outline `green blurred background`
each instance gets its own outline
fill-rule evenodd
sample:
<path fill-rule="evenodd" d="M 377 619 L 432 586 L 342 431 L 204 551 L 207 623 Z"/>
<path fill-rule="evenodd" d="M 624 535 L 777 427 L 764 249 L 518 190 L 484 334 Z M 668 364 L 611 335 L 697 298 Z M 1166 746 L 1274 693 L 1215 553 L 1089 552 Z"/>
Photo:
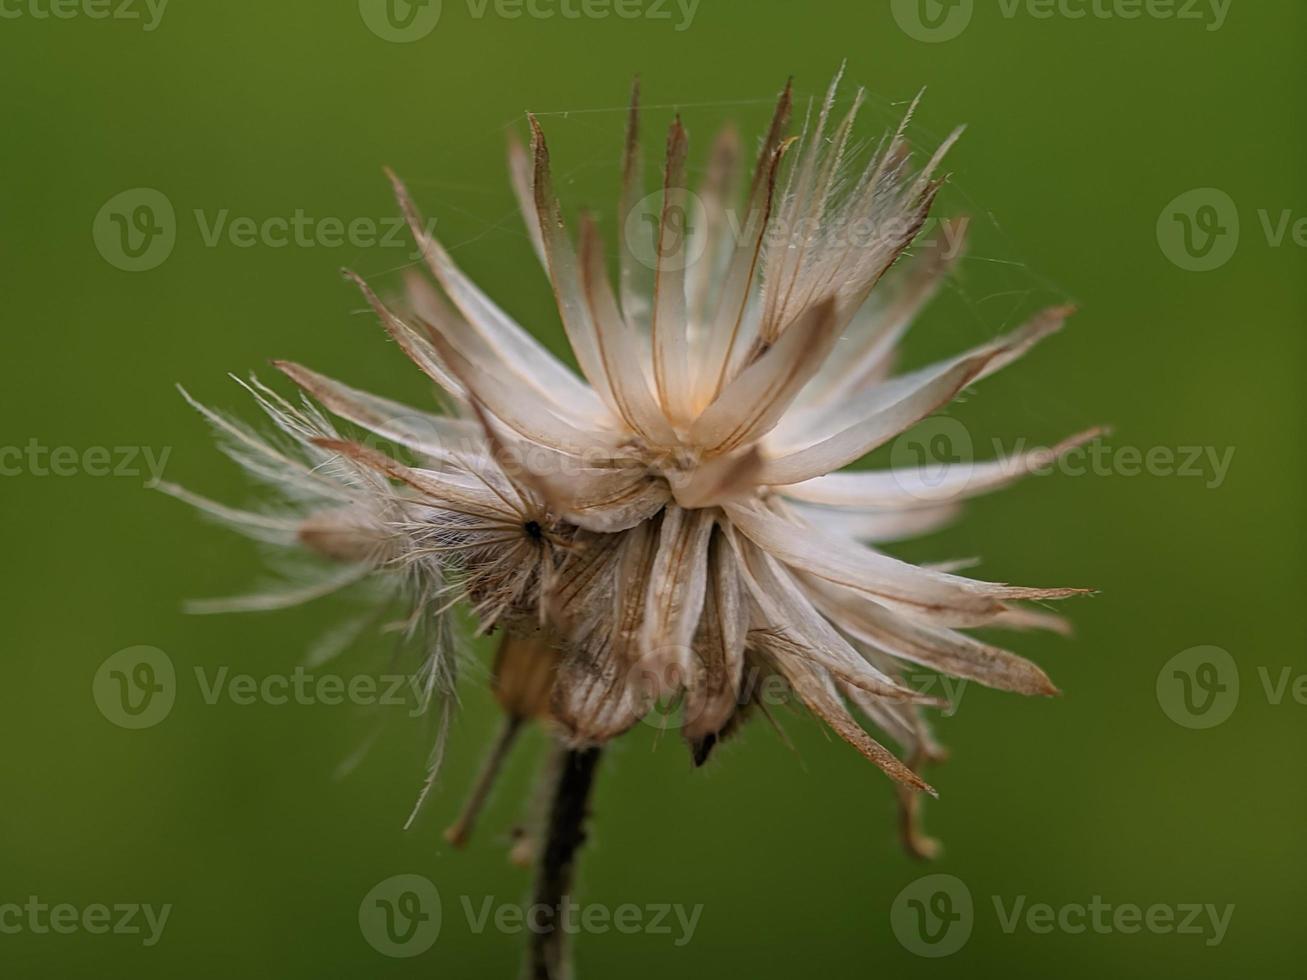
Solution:
<path fill-rule="evenodd" d="M 231 502 L 251 492 L 173 387 L 254 418 L 248 399 L 227 377 L 287 356 L 375 392 L 425 405 L 429 386 L 384 337 L 336 270 L 346 264 L 384 286 L 410 261 L 408 247 L 207 245 L 194 214 L 386 220 L 396 212 L 380 167 L 401 172 L 459 260 L 491 294 L 558 349 L 562 335 L 503 177 L 504 132 L 542 112 L 566 205 L 596 207 L 611 223 L 626 89 L 635 72 L 645 79 L 650 167 L 673 107 L 681 107 L 701 166 L 709 135 L 728 117 L 755 139 L 787 74 L 803 96 L 819 95 L 841 60 L 872 96 L 863 135 L 874 137 L 924 85 L 929 87 L 912 136 L 927 145 L 966 122 L 942 209 L 977 217 L 974 255 L 907 343 L 910 362 L 977 344 L 1041 301 L 1072 297 L 1083 307 L 1072 327 L 957 408 L 985 457 L 990 438 L 1048 440 L 1106 421 L 1114 447 L 1235 447 L 1233 465 L 1219 487 L 1181 476 L 1053 476 L 975 503 L 959 526 L 898 550 L 916 560 L 982 555 L 981 576 L 1032 584 L 1095 585 L 1102 594 L 1070 605 L 1077 637 L 1023 636 L 1012 641 L 1047 668 L 1067 695 L 1043 702 L 972 688 L 938 728 L 954 759 L 931 774 L 943 797 L 926 815 L 947 851 L 933 867 L 900 853 L 890 783 L 808 718 L 781 713 L 795 752 L 758 721 L 699 772 L 675 739 L 641 727 L 606 760 L 578 897 L 583 903 L 703 905 L 692 942 L 658 934 L 581 936 L 581 977 L 868 975 L 1045 977 L 1293 975 L 1306 899 L 1301 704 L 1268 698 L 1258 672 L 1302 671 L 1302 248 L 1289 236 L 1275 247 L 1262 222 L 1305 217 L 1302 54 L 1307 12 L 1297 0 L 1233 0 L 1223 21 L 1149 17 L 1076 18 L 981 0 L 960 35 L 930 44 L 903 30 L 888 2 L 705 0 L 689 19 L 511 18 L 449 0 L 434 31 L 409 44 L 379 38 L 354 2 L 171 2 L 152 31 L 140 19 L 40 18 L 47 0 L 12 0 L 0 25 L 5 154 L 0 202 L 6 315 L 0 445 L 171 447 L 166 478 Z M 332 773 L 373 731 L 373 718 L 354 707 L 205 704 L 191 669 L 287 674 L 341 606 L 331 601 L 276 615 L 192 618 L 179 611 L 184 598 L 242 592 L 264 574 L 258 550 L 128 477 L 0 477 L 5 565 L 0 902 L 173 904 L 161 942 L 120 935 L 0 934 L 0 973 L 16 977 L 507 977 L 516 973 L 521 937 L 472 930 L 459 901 L 521 902 L 530 882 L 504 855 L 544 740 L 535 732 L 514 761 L 470 849 L 453 853 L 440 837 L 499 722 L 481 670 L 467 671 L 446 774 L 417 827 L 400 829 L 420 783 L 429 732 L 399 710 L 351 777 Z M 1217 946 L 1196 935 L 1003 931 L 992 896 L 1004 903 L 1234 904 L 1229 930 Z M 168 651 L 180 674 L 178 701 L 165 722 L 140 732 L 110 725 L 91 698 L 92 677 L 109 654 L 141 643 Z M 420 958 L 386 959 L 360 935 L 358 903 L 379 880 L 404 872 L 430 877 L 445 899 L 442 935 Z M 902 888 L 933 871 L 958 876 L 977 905 L 971 941 L 949 958 L 919 958 L 894 938 L 890 909 Z M 1159 706 L 1156 677 L 1171 656 L 1200 644 L 1228 649 L 1243 679 L 1238 709 L 1210 731 L 1175 724 Z M 97 252 L 92 221 L 115 194 L 144 186 L 165 193 L 179 215 L 175 251 L 152 271 L 122 272 Z M 1213 272 L 1183 271 L 1160 249 L 1156 227 L 1169 202 L 1193 188 L 1221 188 L 1236 203 L 1242 234 L 1234 256 Z"/>

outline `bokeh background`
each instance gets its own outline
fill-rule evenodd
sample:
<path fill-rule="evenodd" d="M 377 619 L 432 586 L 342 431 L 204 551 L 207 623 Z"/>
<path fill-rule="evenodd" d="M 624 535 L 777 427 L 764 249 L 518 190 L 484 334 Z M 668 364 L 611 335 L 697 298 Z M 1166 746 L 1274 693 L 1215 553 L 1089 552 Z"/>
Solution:
<path fill-rule="evenodd" d="M 612 225 L 625 91 L 637 71 L 645 82 L 650 168 L 674 108 L 682 110 L 701 166 L 709 136 L 728 117 L 755 140 L 787 75 L 803 97 L 818 96 L 842 60 L 870 97 L 862 134 L 873 139 L 927 86 L 912 138 L 928 148 L 957 123 L 968 123 L 941 208 L 976 218 L 975 246 L 952 287 L 909 338 L 912 363 L 987 339 L 1045 300 L 1075 299 L 1082 307 L 1071 328 L 953 409 L 986 457 L 992 440 L 1053 440 L 1100 422 L 1113 424 L 1109 473 L 1041 477 L 973 505 L 962 524 L 898 550 L 916 560 L 982 556 L 985 578 L 1098 587 L 1099 596 L 1070 604 L 1077 635 L 1017 638 L 1067 693 L 1044 702 L 970 688 L 937 730 L 954 751 L 926 817 L 947 850 L 932 867 L 907 859 L 895 841 L 893 789 L 880 774 L 802 715 L 780 712 L 792 749 L 759 721 L 698 772 L 675 738 L 637 729 L 606 759 L 577 900 L 600 905 L 675 903 L 703 908 L 690 942 L 659 934 L 581 936 L 582 977 L 868 975 L 1045 977 L 1294 975 L 1306 902 L 1302 706 L 1276 686 L 1304 671 L 1302 488 L 1303 241 L 1280 223 L 1306 218 L 1303 59 L 1307 11 L 1295 0 L 1141 6 L 1070 4 L 924 6 L 942 25 L 929 41 L 913 4 L 840 0 L 705 0 L 693 9 L 644 5 L 638 19 L 538 17 L 446 0 L 437 26 L 410 44 L 383 39 L 354 0 L 202 3 L 74 5 L 52 18 L 46 0 L 13 0 L 0 23 L 4 179 L 0 186 L 5 318 L 0 444 L 168 449 L 166 477 L 223 500 L 247 501 L 251 491 L 173 387 L 254 420 L 250 401 L 228 377 L 288 356 L 369 390 L 423 405 L 431 394 L 335 271 L 345 264 L 386 287 L 411 260 L 408 247 L 206 243 L 203 225 L 227 217 L 388 220 L 396 211 L 380 168 L 402 172 L 462 264 L 523 323 L 562 349 L 552 299 L 516 217 L 502 166 L 505 133 L 541 112 L 567 206 L 594 206 Z M 40 475 L 11 454 L 0 484 L 4 543 L 0 902 L 172 904 L 160 942 L 122 935 L 0 933 L 0 972 L 13 977 L 507 977 L 515 974 L 522 937 L 472 929 L 462 906 L 522 902 L 530 882 L 505 856 L 545 740 L 528 737 L 468 850 L 454 853 L 440 838 L 499 723 L 478 645 L 440 789 L 414 830 L 400 829 L 420 785 L 430 731 L 398 709 L 350 777 L 333 774 L 373 733 L 376 716 L 353 706 L 205 703 L 192 670 L 285 675 L 342 609 L 332 599 L 290 613 L 189 618 L 183 599 L 243 592 L 265 574 L 257 550 L 130 477 Z M 994 901 L 1235 906 L 1225 936 L 1003 928 Z M 443 896 L 443 931 L 421 957 L 383 958 L 361 935 L 357 908 L 371 887 L 396 873 L 427 876 Z M 126 731 L 97 711 L 91 681 L 110 654 L 141 644 L 165 650 L 178 670 L 176 706 L 158 726 Z M 105 202 L 136 187 L 159 190 L 176 209 L 176 247 L 155 269 L 124 272 L 98 250 L 92 227 Z M 896 895 L 932 872 L 965 882 L 975 906 L 970 939 L 948 958 L 918 957 L 891 929 Z M 1224 723 L 1200 731 L 1176 722 L 1158 693 L 1158 673 L 1181 651 L 1208 644 L 1229 651 L 1242 684 Z M 1121 448 L 1234 448 L 1226 475 L 1132 475 Z M 1191 215 L 1219 238 L 1210 271 L 1187 271 L 1158 225 L 1176 226 L 1171 202 L 1197 188 Z M 366 649 L 337 670 L 375 671 Z"/>

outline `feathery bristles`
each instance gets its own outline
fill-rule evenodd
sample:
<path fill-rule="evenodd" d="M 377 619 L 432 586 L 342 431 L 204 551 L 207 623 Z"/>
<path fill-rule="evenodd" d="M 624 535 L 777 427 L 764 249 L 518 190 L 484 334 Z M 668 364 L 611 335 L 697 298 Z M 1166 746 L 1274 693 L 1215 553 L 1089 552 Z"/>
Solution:
<path fill-rule="evenodd" d="M 942 182 L 935 174 L 957 134 L 915 168 L 902 123 L 859 167 L 855 133 L 862 91 L 840 115 L 838 75 L 797 138 L 786 136 L 794 98 L 787 84 L 750 176 L 734 129 L 718 135 L 698 189 L 689 186 L 691 137 L 678 116 L 667 135 L 655 259 L 647 264 L 623 234 L 618 284 L 609 281 L 599 223 L 585 214 L 574 242 L 554 190 L 550 152 L 540 120 L 530 116 L 531 148 L 510 140 L 508 170 L 529 236 L 551 285 L 582 376 L 572 373 L 472 283 L 428 230 L 403 183 L 389 175 L 432 279 L 409 273 L 404 309 L 391 309 L 360 277 L 348 273 L 396 345 L 448 396 L 454 416 L 416 411 L 284 360 L 274 364 L 307 395 L 297 407 L 253 379 L 247 387 L 280 434 L 275 442 L 196 403 L 238 463 L 286 499 L 267 513 L 233 509 L 171 486 L 164 489 L 257 540 L 310 553 L 329 570 L 296 589 L 217 608 L 277 608 L 371 580 L 388 582 L 411 603 L 410 631 L 428 645 L 422 674 L 431 702 L 452 701 L 454 670 L 450 609 L 464 604 L 484 631 L 503 633 L 495 683 L 510 720 L 452 840 L 464 841 L 516 731 L 529 718 L 544 719 L 574 747 L 596 746 L 635 727 L 659 701 L 681 699 L 679 725 L 697 765 L 754 709 L 771 706 L 753 681 L 767 676 L 904 788 L 904 834 L 912 851 L 927 852 L 910 792 L 934 790 L 854 721 L 854 706 L 899 745 L 914 765 L 943 758 L 919 710 L 939 703 L 910 684 L 909 665 L 1032 696 L 1057 693 L 1045 673 L 1016 655 L 961 631 L 976 627 L 1066 630 L 1062 619 L 1018 604 L 1064 598 L 1081 590 L 1019 588 L 898 561 L 874 546 L 932 530 L 954 517 L 965 498 L 997 489 L 1038 468 L 1048 454 L 945 471 L 835 472 L 893 439 L 1061 328 L 1070 308 L 1047 309 L 1018 330 L 952 358 L 896 377 L 890 372 L 897 343 L 960 260 L 965 219 L 919 238 Z M 633 91 L 623 156 L 619 219 L 626 219 L 644 198 L 638 83 Z M 449 725 L 442 713 L 424 799 L 435 778 Z M 1051 450 L 1055 457 L 1097 436 L 1091 430 Z M 685 236 L 685 213 L 697 204 L 704 223 Z M 342 434 L 308 397 L 356 430 Z"/>

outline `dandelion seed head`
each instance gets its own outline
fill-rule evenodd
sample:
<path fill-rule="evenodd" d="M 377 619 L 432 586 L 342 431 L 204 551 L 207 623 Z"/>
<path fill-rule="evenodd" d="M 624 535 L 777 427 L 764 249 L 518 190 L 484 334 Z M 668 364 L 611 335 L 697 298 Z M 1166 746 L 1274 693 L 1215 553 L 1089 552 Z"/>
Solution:
<path fill-rule="evenodd" d="M 628 235 L 619 236 L 619 277 L 612 282 L 599 224 L 583 215 L 574 234 L 554 193 L 545 128 L 532 116 L 530 146 L 511 142 L 508 169 L 531 241 L 554 293 L 579 374 L 556 359 L 468 278 L 429 230 L 402 181 L 391 178 L 429 275 L 408 274 L 402 302 L 389 304 L 351 273 L 386 332 L 451 401 L 452 414 L 425 413 L 364 392 L 293 363 L 276 364 L 306 395 L 297 406 L 254 381 L 250 391 L 275 425 L 276 440 L 201 407 L 240 464 L 281 492 L 293 517 L 240 512 L 185 495 L 199 507 L 245 531 L 280 535 L 334 567 L 358 572 L 301 589 L 307 599 L 364 580 L 381 580 L 410 607 L 407 630 L 425 636 L 429 690 L 452 698 L 454 668 L 449 616 L 458 605 L 469 609 L 480 631 L 502 634 L 493 687 L 511 720 L 541 719 L 574 748 L 601 744 L 636 727 L 660 698 L 680 703 L 678 727 L 697 766 L 750 715 L 767 710 L 756 680 L 768 676 L 903 788 L 905 841 L 924 852 L 913 793 L 932 790 L 914 767 L 942 757 L 921 710 L 939 702 L 913 688 L 908 673 L 919 667 L 1023 694 L 1048 695 L 1056 690 L 1039 667 L 966 631 L 976 627 L 1061 628 L 1061 620 L 1022 604 L 1078 592 L 991 583 L 897 560 L 879 546 L 935 529 L 955 517 L 964 498 L 997 489 L 1028 472 L 1026 465 L 931 474 L 947 491 L 922 498 L 920 472 L 844 471 L 1059 330 L 1071 310 L 1051 308 L 1005 336 L 907 374 L 894 374 L 894 354 L 903 335 L 952 272 L 967 223 L 955 219 L 932 236 L 921 235 L 941 185 L 939 167 L 955 136 L 917 166 L 900 126 L 855 167 L 855 125 L 862 95 L 837 119 L 838 76 L 792 137 L 793 92 L 786 86 L 750 173 L 735 129 L 718 136 L 695 196 L 701 214 L 692 242 L 684 233 L 690 142 L 679 117 L 668 132 L 653 262 L 641 259 Z M 644 199 L 638 94 L 630 110 L 621 177 L 621 215 Z M 862 727 L 855 710 L 897 745 L 908 765 Z M 341 434 L 333 417 L 365 436 Z"/>

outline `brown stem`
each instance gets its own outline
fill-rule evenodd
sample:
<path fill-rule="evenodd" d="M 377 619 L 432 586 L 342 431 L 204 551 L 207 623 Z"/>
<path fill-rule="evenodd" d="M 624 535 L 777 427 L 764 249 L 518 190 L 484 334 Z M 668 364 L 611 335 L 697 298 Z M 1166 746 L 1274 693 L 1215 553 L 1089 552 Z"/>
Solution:
<path fill-rule="evenodd" d="M 460 848 L 466 845 L 497 778 L 522 727 L 522 719 L 509 716 L 505 720 L 504 726 L 478 776 L 470 796 L 455 823 L 445 833 L 446 840 L 454 847 Z"/>
<path fill-rule="evenodd" d="M 571 894 L 577 852 L 586 839 L 585 823 L 589 813 L 589 801 L 601 752 L 598 748 L 567 750 L 561 760 L 535 886 L 532 928 L 526 975 L 532 980 L 571 980 L 573 975 L 568 938 L 561 921 L 565 902 Z"/>
<path fill-rule="evenodd" d="M 567 750 L 561 743 L 551 739 L 547 758 L 535 775 L 531 792 L 521 822 L 513 829 L 513 843 L 509 856 L 511 863 L 520 868 L 527 869 L 534 867 L 537 861 L 556 782 Z"/>
<path fill-rule="evenodd" d="M 923 794 L 911 787 L 900 785 L 896 787 L 899 801 L 899 821 L 900 839 L 908 855 L 918 860 L 925 861 L 936 860 L 942 849 L 940 843 L 926 834 L 922 826 L 921 806 Z M 909 767 L 915 772 L 921 772 L 927 762 L 933 761 L 927 752 L 918 750 L 908 761 Z"/>

